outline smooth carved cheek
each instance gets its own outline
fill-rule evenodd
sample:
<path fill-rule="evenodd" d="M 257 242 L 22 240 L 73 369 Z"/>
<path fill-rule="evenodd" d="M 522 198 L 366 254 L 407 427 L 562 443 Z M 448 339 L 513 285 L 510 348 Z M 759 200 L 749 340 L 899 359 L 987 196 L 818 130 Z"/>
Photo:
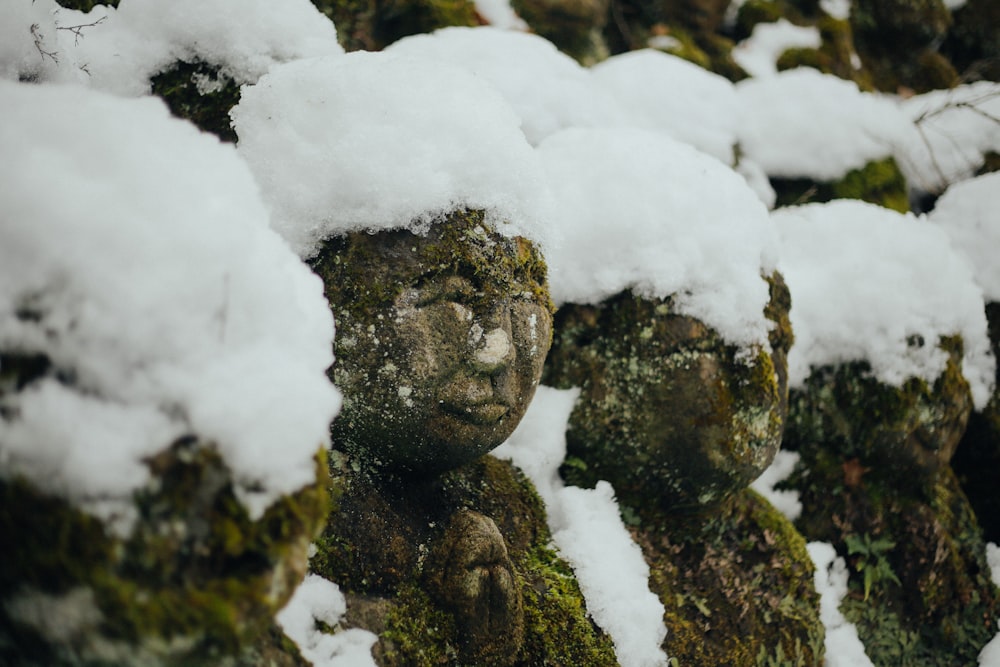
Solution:
<path fill-rule="evenodd" d="M 511 341 L 506 331 L 498 328 L 491 331 L 485 334 L 485 340 L 481 348 L 476 351 L 475 355 L 478 362 L 484 365 L 491 366 L 496 366 L 503 362 L 508 356 L 511 350 Z"/>

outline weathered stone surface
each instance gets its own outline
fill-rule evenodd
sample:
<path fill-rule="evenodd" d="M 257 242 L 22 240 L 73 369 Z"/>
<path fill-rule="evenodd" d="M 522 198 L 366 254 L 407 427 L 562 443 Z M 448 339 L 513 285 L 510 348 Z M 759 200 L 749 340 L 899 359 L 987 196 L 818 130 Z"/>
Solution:
<path fill-rule="evenodd" d="M 970 417 L 968 425 L 952 460 L 952 465 L 983 529 L 985 540 L 1000 544 L 1000 496 L 997 492 L 1000 470 L 1000 366 L 998 368 L 994 393 L 986 407 L 980 411 L 974 411 Z M 995 358 L 1000 359 L 1000 302 L 991 302 L 986 304 L 991 349 Z"/>
<path fill-rule="evenodd" d="M 589 487 L 601 479 L 611 482 L 621 503 L 634 507 L 653 502 L 666 508 L 695 510 L 744 488 L 769 465 L 780 444 L 786 392 L 785 352 L 792 339 L 787 320 L 788 296 L 783 283 L 777 276 L 772 283 L 772 304 L 767 315 L 776 322 L 772 343 L 778 354 L 758 349 L 747 358 L 699 321 L 673 312 L 670 299 L 653 301 L 625 292 L 594 306 L 570 304 L 557 311 L 553 346 L 545 370 L 544 383 L 560 388 L 579 386 L 583 391 L 571 415 L 567 438 L 568 463 L 562 472 L 569 482 Z"/>
<path fill-rule="evenodd" d="M 318 483 L 277 501 L 259 521 L 252 521 L 233 493 L 231 474 L 211 446 L 185 439 L 148 461 L 154 480 L 135 495 L 136 525 L 128 538 L 117 537 L 102 522 L 16 478 L 0 481 L 0 532 L 18 538 L 18 549 L 6 552 L 0 578 L 0 663 L 24 665 L 144 665 L 189 666 L 231 664 L 272 626 L 275 612 L 283 607 L 306 572 L 308 548 L 328 511 L 325 458 L 317 457 Z"/>
<path fill-rule="evenodd" d="M 616 665 L 610 641 L 587 619 L 585 603 L 569 567 L 549 549 L 550 539 L 542 503 L 527 480 L 510 463 L 487 456 L 461 468 L 432 478 L 403 480 L 385 475 L 373 476 L 339 456 L 331 459 L 333 476 L 341 481 L 340 510 L 333 514 L 311 562 L 312 570 L 340 584 L 348 599 L 347 626 L 367 628 L 380 636 L 373 653 L 380 665 L 445 664 L 524 665 Z"/>
<path fill-rule="evenodd" d="M 503 237 L 485 228 L 481 212 L 456 212 L 421 236 L 404 230 L 374 234 L 359 232 L 329 240 L 312 265 L 323 280 L 338 325 L 333 381 L 344 392 L 344 408 L 332 428 L 334 446 L 355 454 L 360 465 L 430 474 L 470 462 L 503 442 L 517 425 L 533 395 L 551 339 L 551 313 L 543 260 L 528 240 Z"/>
<path fill-rule="evenodd" d="M 1000 81 L 1000 32 L 997 28 L 1000 23 L 1000 5 L 993 0 L 970 0 L 953 12 L 953 24 L 941 49 L 961 73 L 963 81 L 989 80 Z"/>
<path fill-rule="evenodd" d="M 910 210 L 909 194 L 906 180 L 893 157 L 870 162 L 861 168 L 852 170 L 836 181 L 828 182 L 819 182 L 807 179 L 771 178 L 770 181 L 776 192 L 776 206 L 784 206 L 826 202 L 835 199 L 857 199 L 880 205 L 884 207 L 904 213 Z"/>
<path fill-rule="evenodd" d="M 377 51 L 405 36 L 428 32 L 448 26 L 473 26 L 478 24 L 474 3 L 468 0 L 387 0 L 380 2 L 373 0 L 312 0 L 313 4 L 325 15 L 333 21 L 337 30 L 339 43 L 348 51 L 362 50 Z"/>
<path fill-rule="evenodd" d="M 529 24 L 534 32 L 552 42 L 562 51 L 572 56 L 585 65 L 590 65 L 607 57 L 608 49 L 602 34 L 608 15 L 610 0 L 512 0 L 511 5 L 520 17 Z"/>
<path fill-rule="evenodd" d="M 968 384 L 961 373 L 962 345 L 959 338 L 942 340 L 941 346 L 950 354 L 947 368 L 932 386 L 920 378 L 910 378 L 900 389 L 884 384 L 872 377 L 867 363 L 859 362 L 814 370 L 802 388 L 791 391 L 785 438 L 786 446 L 804 451 L 814 448 L 828 451 L 843 462 L 857 461 L 859 465 L 876 470 L 900 490 L 918 488 L 949 462 L 965 429 L 973 405 Z"/>
<path fill-rule="evenodd" d="M 968 386 L 961 374 L 961 342 L 950 338 L 941 343 L 951 356 L 947 369 L 933 385 L 913 378 L 899 388 L 887 386 L 868 376 L 864 363 L 815 370 L 802 389 L 791 390 L 785 447 L 798 451 L 802 458 L 787 486 L 800 490 L 804 510 L 796 524 L 806 539 L 831 542 L 841 554 L 847 554 L 852 577 L 848 596 L 841 607 L 850 622 L 854 622 L 874 664 L 911 664 L 930 665 L 974 664 L 983 645 L 994 636 L 1000 605 L 985 562 L 985 542 L 971 508 L 949 464 L 972 407 Z"/>
<path fill-rule="evenodd" d="M 771 665 L 776 664 L 822 665 L 824 631 L 818 615 L 819 603 L 813 580 L 813 567 L 803 540 L 791 523 L 755 492 L 746 488 L 704 514 L 682 516 L 650 506 L 642 509 L 632 532 L 651 568 L 650 585 L 664 603 L 668 634 L 663 648 L 682 665 Z"/>

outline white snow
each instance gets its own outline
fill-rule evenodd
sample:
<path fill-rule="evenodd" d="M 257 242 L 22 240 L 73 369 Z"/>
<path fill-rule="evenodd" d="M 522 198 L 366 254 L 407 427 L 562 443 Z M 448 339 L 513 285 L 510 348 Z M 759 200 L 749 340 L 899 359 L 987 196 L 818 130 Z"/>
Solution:
<path fill-rule="evenodd" d="M 508 0 L 474 0 L 476 13 L 491 26 L 502 29 L 524 31 L 530 30 L 528 25 L 515 11 Z"/>
<path fill-rule="evenodd" d="M 821 9 L 828 15 L 839 20 L 846 20 L 850 18 L 851 4 L 851 0 L 820 0 L 819 3 Z M 957 0 L 960 2 L 964 2 L 964 0 Z M 951 2 L 955 2 L 956 0 L 951 0 Z"/>
<path fill-rule="evenodd" d="M 796 452 L 785 450 L 779 450 L 771 464 L 750 486 L 755 491 L 763 496 L 780 512 L 790 521 L 795 521 L 800 515 L 803 508 L 799 498 L 799 492 L 793 489 L 785 490 L 778 490 L 773 487 L 788 478 L 800 460 L 800 455 Z"/>
<path fill-rule="evenodd" d="M 942 227 L 948 235 L 954 247 L 968 259 L 973 269 L 976 281 L 982 287 L 986 301 L 1000 301 L 1000 264 L 997 260 L 1000 255 L 1000 173 L 992 173 L 951 185 L 938 200 L 933 211 L 928 216 L 931 222 Z"/>
<path fill-rule="evenodd" d="M 594 620 L 613 640 L 617 658 L 624 667 L 653 667 L 667 665 L 666 656 L 660 647 L 667 634 L 662 620 L 664 609 L 658 598 L 648 588 L 649 570 L 641 552 L 622 522 L 612 486 L 603 480 L 593 489 L 563 486 L 557 469 L 565 457 L 565 432 L 568 419 L 579 393 L 579 389 L 561 390 L 539 385 L 534 399 L 521 423 L 508 441 L 492 452 L 496 456 L 512 460 L 532 481 L 545 503 L 553 539 L 560 552 L 573 568 L 587 603 L 588 612 Z"/>
<path fill-rule="evenodd" d="M 952 249 L 945 231 L 924 219 L 855 200 L 837 200 L 828 203 L 778 209 L 771 214 L 781 235 L 781 269 L 792 295 L 791 323 L 797 339 L 788 356 L 790 387 L 801 386 L 814 367 L 867 360 L 876 379 L 896 387 L 912 376 L 933 382 L 944 369 L 948 356 L 936 345 L 941 336 L 961 334 L 965 345 L 963 372 L 970 384 L 975 405 L 981 409 L 992 394 L 994 363 L 989 347 L 982 290 L 975 284 L 969 264 Z M 907 339 L 917 336 L 924 344 L 909 345 Z"/>
<path fill-rule="evenodd" d="M 452 27 L 439 30 L 433 33 L 408 36 L 389 46 L 385 52 L 425 57 L 467 68 L 496 87 L 520 117 L 524 133 L 531 144 L 536 145 L 546 137 L 566 127 L 598 127 L 630 124 L 629 113 L 614 99 L 595 84 L 588 71 L 545 39 L 533 34 L 484 27 L 472 28 Z"/>
<path fill-rule="evenodd" d="M 556 206 L 552 214 L 553 238 L 559 241 L 546 251 L 552 295 L 556 302 L 596 303 L 627 288 L 647 298 L 675 296 L 676 311 L 702 320 L 733 345 L 766 345 L 770 325 L 762 313 L 769 297 L 767 284 L 760 274 L 768 274 L 774 267 L 776 243 L 767 210 L 742 177 L 712 157 L 659 132 L 635 129 L 569 129 L 552 136 L 539 146 Z"/>
<path fill-rule="evenodd" d="M 809 542 L 806 548 L 816 569 L 814 575 L 816 589 L 820 596 L 820 618 L 826 630 L 825 645 L 825 667 L 875 667 L 864 651 L 864 647 L 858 636 L 856 627 L 845 619 L 839 609 L 840 604 L 847 592 L 849 576 L 844 558 L 838 556 L 831 544 L 818 542 Z"/>
<path fill-rule="evenodd" d="M 299 586 L 287 604 L 276 616 L 277 622 L 298 647 L 303 657 L 315 667 L 373 667 L 377 665 L 371 655 L 371 648 L 378 639 L 375 634 L 359 628 L 340 629 L 332 634 L 320 631 L 317 627 L 317 620 L 331 627 L 336 627 L 346 612 L 347 607 L 345 598 L 337 585 L 311 572 Z"/>
<path fill-rule="evenodd" d="M 188 433 L 216 446 L 233 473 L 236 491 L 254 519 L 277 498 L 315 481 L 314 454 L 328 439 L 328 427 L 340 400 L 324 374 L 332 359 L 333 322 L 319 282 L 271 229 L 253 178 L 234 149 L 170 116 L 161 100 L 124 100 L 77 86 L 0 83 L 0 209 L 5 212 L 0 231 L 0 347 L 6 354 L 45 355 L 56 371 L 4 397 L 0 420 L 0 476 L 24 475 L 44 490 L 61 495 L 108 520 L 130 510 L 130 492 L 148 481 L 143 459 Z"/>
<path fill-rule="evenodd" d="M 275 67 L 254 86 L 244 87 L 241 102 L 230 112 L 239 138 L 239 151 L 253 170 L 273 215 L 272 224 L 303 258 L 315 253 L 320 240 L 345 231 L 403 228 L 423 229 L 440 216 L 460 207 L 483 208 L 500 233 L 526 236 L 544 244 L 544 230 L 539 223 L 546 193 L 538 156 L 521 134 L 518 118 L 494 88 L 466 70 L 435 61 L 386 53 L 353 52 L 342 56 L 302 60 Z"/>
<path fill-rule="evenodd" d="M 643 49 L 614 56 L 590 68 L 594 79 L 631 112 L 633 126 L 663 131 L 729 164 L 734 162 L 734 148 L 741 119 L 741 112 L 734 85 L 727 79 L 676 56 L 649 49 Z"/>
<path fill-rule="evenodd" d="M 744 113 L 739 139 L 741 149 L 771 177 L 809 178 L 821 181 L 835 180 L 871 161 L 892 157 L 903 147 L 920 141 L 912 124 L 893 98 L 861 92 L 854 83 L 807 68 L 796 68 L 769 77 L 747 79 L 735 85 Z"/>
<path fill-rule="evenodd" d="M 957 87 L 953 89 L 933 91 L 901 101 L 901 108 L 916 126 L 914 138 L 901 145 L 898 160 L 911 186 L 935 193 L 943 191 L 948 185 L 971 177 L 983 163 L 985 153 L 1000 152 L 1000 83 L 983 81 Z"/>
<path fill-rule="evenodd" d="M 752 77 L 769 77 L 778 73 L 776 62 L 784 52 L 793 48 L 804 48 L 815 49 L 820 47 L 822 43 L 818 28 L 811 26 L 798 26 L 781 17 L 777 22 L 762 22 L 754 26 L 751 36 L 735 45 L 731 51 L 733 60 Z"/>
<path fill-rule="evenodd" d="M 52 0 L 6 0 L 0 12 L 0 67 L 0 74 L 12 80 L 25 73 L 37 72 L 42 80 L 76 80 L 116 94 L 137 96 L 150 93 L 150 78 L 179 60 L 190 62 L 198 61 L 219 67 L 223 73 L 239 83 L 252 83 L 274 64 L 305 57 L 342 53 L 333 24 L 307 0 L 128 0 L 116 8 L 98 4 L 88 13 L 61 8 Z M 38 22 L 46 50 L 57 56 L 43 57 L 35 46 L 30 26 Z M 68 29 L 74 26 L 88 26 L 75 31 Z"/>

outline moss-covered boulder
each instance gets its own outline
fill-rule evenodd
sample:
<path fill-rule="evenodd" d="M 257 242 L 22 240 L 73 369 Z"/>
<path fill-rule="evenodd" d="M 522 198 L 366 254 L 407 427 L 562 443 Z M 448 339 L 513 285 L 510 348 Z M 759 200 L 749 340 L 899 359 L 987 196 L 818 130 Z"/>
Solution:
<path fill-rule="evenodd" d="M 228 113 L 239 101 L 239 85 L 231 78 L 222 73 L 219 67 L 209 65 L 203 62 L 187 62 L 179 61 L 171 67 L 151 78 L 152 92 L 164 100 L 173 115 L 191 121 L 202 130 L 215 135 L 225 142 L 235 143 L 237 138 Z"/>
<path fill-rule="evenodd" d="M 474 26 L 479 24 L 474 3 L 468 0 L 312 0 L 313 4 L 325 15 L 331 19 L 336 27 L 340 44 L 348 51 L 362 50 L 376 51 L 407 35 L 423 33 L 450 26 Z"/>
<path fill-rule="evenodd" d="M 851 170 L 838 180 L 822 182 L 804 178 L 789 178 L 773 177 L 769 180 L 776 193 L 776 206 L 786 206 L 826 202 L 835 199 L 857 199 L 880 205 L 884 207 L 904 213 L 910 210 L 909 193 L 906 180 L 893 157 L 889 157 L 879 160 L 874 160 L 859 168 Z"/>
<path fill-rule="evenodd" d="M 964 5 L 952 11 L 953 23 L 946 39 L 942 46 L 942 50 L 961 73 L 963 81 L 973 81 L 983 79 L 1000 82 L 1000 31 L 996 30 L 1000 22 L 1000 5 L 992 0 L 969 0 Z"/>
<path fill-rule="evenodd" d="M 0 663 L 23 665 L 233 665 L 237 657 L 270 647 L 261 646 L 261 634 L 278 637 L 273 618 L 305 575 L 309 544 L 318 534 L 329 508 L 325 456 L 317 455 L 318 482 L 274 503 L 259 520 L 252 521 L 233 491 L 232 473 L 210 445 L 186 438 L 148 460 L 152 481 L 135 493 L 133 527 L 127 534 L 16 477 L 0 480 L 0 532 L 17 538 L 16 548 L 5 549 L 0 576 Z"/>
<path fill-rule="evenodd" d="M 941 0 L 857 0 L 853 5 L 850 19 L 855 37 L 855 47 L 866 68 L 871 72 L 873 83 L 878 90 L 895 93 L 902 88 L 922 93 L 933 89 L 950 87 L 959 83 L 958 74 L 948 60 L 937 52 L 938 46 L 943 40 L 952 22 L 951 14 Z"/>
<path fill-rule="evenodd" d="M 586 66 L 607 58 L 608 48 L 604 40 L 603 31 L 607 21 L 610 5 L 610 0 L 512 0 L 511 6 L 533 31 L 556 45 L 561 51 L 570 55 Z"/>
<path fill-rule="evenodd" d="M 650 586 L 663 601 L 668 634 L 663 648 L 681 665 L 823 665 L 824 628 L 819 618 L 819 600 L 813 582 L 813 568 L 804 540 L 790 522 L 754 491 L 745 489 L 705 514 L 681 516 L 658 509 L 651 504 L 638 510 L 632 531 L 650 566 Z"/>
<path fill-rule="evenodd" d="M 745 78 L 746 74 L 733 60 L 731 54 L 733 41 L 719 30 L 729 3 L 725 0 L 683 0 L 679 2 L 657 2 L 650 0 L 626 0 L 611 2 L 611 11 L 605 30 L 605 37 L 612 53 L 620 53 L 649 47 L 657 48 L 686 59 L 734 81 Z"/>
<path fill-rule="evenodd" d="M 482 664 L 487 665 L 617 665 L 610 641 L 588 618 L 584 601 L 571 570 L 551 549 L 544 507 L 528 481 L 510 463 L 487 456 L 458 469 L 430 478 L 403 480 L 389 476 L 371 474 L 349 457 L 334 454 L 330 471 L 343 488 L 339 511 L 333 513 L 310 566 L 314 571 L 338 583 L 348 598 L 346 626 L 368 628 L 380 637 L 372 653 L 380 665 Z"/>
<path fill-rule="evenodd" d="M 913 377 L 897 389 L 872 379 L 864 362 L 816 369 L 801 388 L 792 388 L 784 447 L 798 451 L 802 458 L 788 485 L 799 490 L 804 509 L 796 524 L 806 539 L 832 543 L 847 558 L 852 572 L 849 595 L 841 606 L 849 621 L 856 623 L 867 653 L 875 664 L 909 664 L 932 665 L 974 664 L 979 650 L 993 636 L 1000 607 L 985 559 L 985 544 L 975 516 L 948 463 L 963 432 L 972 404 L 968 386 L 961 374 L 961 345 L 957 339 L 945 339 L 941 345 L 951 356 L 946 369 L 933 384 Z"/>
<path fill-rule="evenodd" d="M 332 430 L 335 446 L 351 453 L 365 466 L 421 473 L 435 473 L 470 462 L 503 442 L 517 425 L 533 395 L 551 339 L 551 307 L 547 289 L 545 264 L 536 248 L 526 239 L 505 237 L 488 228 L 480 211 L 459 211 L 436 223 L 424 235 L 404 230 L 377 233 L 356 232 L 329 239 L 311 265 L 323 280 L 338 326 L 333 382 L 344 392 L 344 407 Z"/>
<path fill-rule="evenodd" d="M 967 495 L 983 530 L 985 540 L 996 543 L 1000 542 L 1000 495 L 996 494 L 997 472 L 1000 468 L 1000 389 L 996 388 L 985 409 L 974 411 L 970 416 L 967 428 L 952 459 L 952 465 L 964 491 Z M 988 302 L 986 308 L 991 349 L 995 358 L 1000 358 L 1000 302 Z M 1000 367 L 996 376 L 996 387 L 1000 387 Z"/>
<path fill-rule="evenodd" d="M 776 273 L 767 316 L 777 323 L 771 334 L 775 354 L 761 348 L 751 353 L 724 342 L 716 332 L 696 319 L 673 312 L 671 298 L 656 300 L 640 298 L 628 290 L 597 305 L 566 304 L 556 314 L 554 343 L 545 369 L 544 383 L 558 388 L 581 387 L 582 393 L 572 413 L 567 434 L 567 463 L 562 470 L 569 483 L 592 487 L 599 479 L 611 482 L 620 501 L 629 507 L 654 502 L 663 507 L 693 509 L 720 502 L 725 496 L 744 488 L 769 465 L 781 441 L 786 382 L 784 353 L 792 340 L 787 320 L 788 294 Z"/>

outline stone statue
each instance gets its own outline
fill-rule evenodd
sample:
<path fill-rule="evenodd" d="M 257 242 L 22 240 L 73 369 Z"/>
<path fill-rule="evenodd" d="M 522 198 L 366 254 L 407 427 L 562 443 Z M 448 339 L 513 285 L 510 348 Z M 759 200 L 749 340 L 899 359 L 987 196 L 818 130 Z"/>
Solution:
<path fill-rule="evenodd" d="M 626 291 L 596 304 L 564 304 L 556 314 L 554 340 L 543 377 L 545 384 L 582 390 L 567 427 L 567 459 L 560 472 L 569 483 L 591 487 L 599 480 L 610 480 L 635 538 L 651 568 L 650 587 L 663 602 L 668 633 L 664 649 L 683 664 L 759 664 L 780 654 L 808 664 L 817 664 L 822 655 L 823 633 L 806 545 L 791 523 L 747 486 L 768 467 L 780 445 L 787 406 L 787 353 L 793 339 L 788 317 L 790 297 L 780 273 L 769 276 L 770 300 L 764 313 L 773 323 L 768 347 L 741 348 L 726 343 L 717 332 L 696 318 L 675 312 L 671 298 L 647 299 Z"/>
<path fill-rule="evenodd" d="M 416 660 L 486 664 L 523 664 L 551 658 L 574 664 L 615 664 L 609 641 L 586 617 L 582 597 L 567 567 L 546 547 L 549 540 L 542 503 L 526 479 L 507 463 L 483 456 L 510 436 L 534 394 L 551 340 L 551 310 L 544 262 L 531 241 L 505 237 L 490 228 L 481 211 L 460 210 L 431 225 L 424 235 L 405 230 L 350 233 L 327 240 L 311 265 L 322 278 L 338 325 L 333 379 L 344 393 L 344 409 L 332 426 L 331 474 L 343 490 L 312 563 L 313 570 L 339 584 L 348 596 L 348 622 L 380 635 L 373 654 L 380 664 L 411 664 Z"/>

